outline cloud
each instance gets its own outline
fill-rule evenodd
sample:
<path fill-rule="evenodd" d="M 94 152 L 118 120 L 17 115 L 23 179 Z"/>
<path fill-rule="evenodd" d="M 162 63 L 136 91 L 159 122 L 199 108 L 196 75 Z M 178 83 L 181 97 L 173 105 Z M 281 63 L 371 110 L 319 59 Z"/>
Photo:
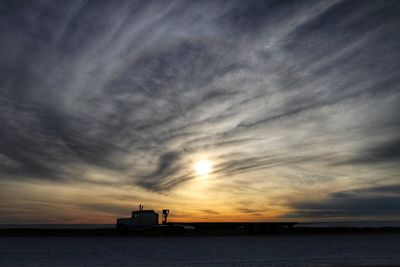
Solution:
<path fill-rule="evenodd" d="M 208 214 L 215 215 L 219 214 L 219 212 L 212 210 L 207 209 L 203 210 L 199 210 L 203 213 Z"/>
<path fill-rule="evenodd" d="M 243 209 L 239 209 L 239 212 L 247 214 L 261 215 L 258 213 L 264 211 L 262 210 L 256 210 L 252 209 L 242 208 Z"/>
<path fill-rule="evenodd" d="M 179 152 L 169 152 L 160 156 L 157 169 L 150 174 L 145 177 L 141 177 L 142 179 L 137 183 L 146 188 L 151 190 L 158 191 L 167 190 L 173 187 L 178 183 L 191 179 L 191 175 L 185 175 L 179 176 L 180 170 L 184 167 L 179 164 L 180 156 Z"/>
<path fill-rule="evenodd" d="M 369 187 L 352 190 L 339 191 L 331 193 L 324 199 L 313 201 L 298 201 L 290 203 L 290 207 L 295 210 L 284 217 L 293 218 L 324 218 L 357 217 L 376 218 L 382 216 L 388 216 L 400 213 L 400 185 L 396 184 L 388 185 L 373 187 Z"/>
<path fill-rule="evenodd" d="M 368 148 L 358 153 L 360 154 L 348 160 L 337 163 L 337 164 L 354 165 L 362 164 L 383 163 L 387 163 L 398 162 L 400 159 L 400 139 L 394 139 L 396 140 L 391 140 L 381 144 Z"/>
<path fill-rule="evenodd" d="M 338 176 L 351 175 L 342 166 L 371 162 L 398 161 L 397 141 L 390 143 L 400 132 L 398 115 L 400 99 L 398 88 L 399 53 L 397 32 L 399 4 L 395 1 L 371 2 L 362 6 L 348 1 L 317 2 L 267 1 L 203 2 L 189 3 L 184 1 L 162 2 L 145 2 L 120 1 L 116 4 L 94 1 L 68 3 L 3 1 L 1 5 L 0 48 L 0 72 L 2 83 L 0 89 L 0 169 L 1 179 L 25 181 L 38 180 L 57 182 L 92 182 L 87 170 L 111 170 L 127 180 L 115 181 L 115 185 L 126 183 L 157 192 L 170 191 L 195 178 L 191 166 L 196 158 L 206 155 L 215 162 L 214 174 L 218 179 L 257 172 L 259 176 L 276 167 L 299 170 L 314 168 L 315 172 L 327 166 L 334 168 Z M 358 155 L 360 150 L 365 154 L 343 162 L 341 155 Z M 370 149 L 371 140 L 385 145 Z M 298 176 L 304 177 L 310 173 L 300 171 Z"/>

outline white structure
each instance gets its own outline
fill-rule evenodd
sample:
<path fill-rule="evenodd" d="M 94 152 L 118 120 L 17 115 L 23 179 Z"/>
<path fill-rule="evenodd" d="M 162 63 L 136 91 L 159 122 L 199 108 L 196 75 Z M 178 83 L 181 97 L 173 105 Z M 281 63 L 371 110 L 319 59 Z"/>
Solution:
<path fill-rule="evenodd" d="M 153 210 L 145 210 L 143 209 L 143 205 L 139 205 L 139 210 L 137 211 L 132 211 L 132 215 L 131 218 L 117 218 L 117 228 L 118 230 L 139 229 L 150 228 L 159 224 L 159 215 Z"/>

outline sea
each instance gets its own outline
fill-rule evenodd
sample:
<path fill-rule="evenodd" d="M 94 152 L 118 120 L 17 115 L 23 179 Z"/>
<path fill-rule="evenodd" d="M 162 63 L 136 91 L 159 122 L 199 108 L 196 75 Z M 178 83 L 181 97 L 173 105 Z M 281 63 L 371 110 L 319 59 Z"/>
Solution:
<path fill-rule="evenodd" d="M 194 266 L 392 266 L 400 266 L 400 235 L 370 234 L 372 235 L 320 235 L 298 236 L 251 236 L 229 237 L 138 237 L 134 238 L 62 237 L 8 237 L 0 238 L 0 266 L 4 267 L 33 266 Z"/>
<path fill-rule="evenodd" d="M 200 237 L 173 236 L 169 237 L 0 237 L 0 267 L 37 266 L 179 266 L 400 266 L 400 234 L 331 234 L 329 235 L 295 235 Z"/>

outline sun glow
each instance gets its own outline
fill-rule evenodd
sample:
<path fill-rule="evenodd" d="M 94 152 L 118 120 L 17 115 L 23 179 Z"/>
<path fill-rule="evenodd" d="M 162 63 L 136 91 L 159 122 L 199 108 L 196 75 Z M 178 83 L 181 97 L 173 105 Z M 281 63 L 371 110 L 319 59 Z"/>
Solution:
<path fill-rule="evenodd" d="M 195 170 L 198 175 L 203 176 L 208 175 L 212 170 L 212 163 L 208 160 L 199 160 L 195 165 Z"/>

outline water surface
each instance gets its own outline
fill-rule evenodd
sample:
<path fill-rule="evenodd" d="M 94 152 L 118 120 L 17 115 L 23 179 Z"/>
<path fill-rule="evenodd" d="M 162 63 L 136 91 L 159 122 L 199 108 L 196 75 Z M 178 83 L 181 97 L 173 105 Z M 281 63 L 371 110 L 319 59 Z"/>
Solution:
<path fill-rule="evenodd" d="M 312 266 L 387 265 L 400 265 L 400 235 L 320 235 L 298 236 L 263 236 L 229 237 L 161 237 L 129 238 L 125 237 L 117 238 L 47 237 L 22 237 L 0 238 L 0 266 L 4 267 L 9 266 L 159 266 L 163 265 L 174 266 L 221 266 L 225 265 L 242 266 Z"/>

